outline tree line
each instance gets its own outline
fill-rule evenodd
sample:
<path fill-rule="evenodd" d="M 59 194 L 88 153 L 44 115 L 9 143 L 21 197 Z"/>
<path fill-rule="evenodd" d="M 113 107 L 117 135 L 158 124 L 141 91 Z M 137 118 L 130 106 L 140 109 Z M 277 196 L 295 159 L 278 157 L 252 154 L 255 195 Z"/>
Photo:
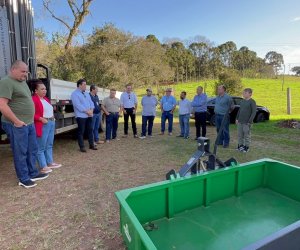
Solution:
<path fill-rule="evenodd" d="M 111 24 L 107 24 L 101 27 L 94 28 L 93 32 L 83 41 L 70 45 L 69 36 L 56 33 L 49 39 L 47 33 L 41 29 L 36 30 L 37 61 L 49 66 L 52 72 L 52 77 L 72 81 L 82 77 L 102 87 L 114 86 L 119 87 L 130 81 L 134 86 L 139 86 L 177 82 L 197 81 L 203 79 L 217 79 L 222 73 L 230 71 L 242 77 L 263 78 L 275 77 L 284 61 L 282 55 L 274 51 L 268 52 L 264 58 L 258 57 L 256 52 L 245 46 L 238 48 L 232 40 L 216 46 L 205 37 L 197 37 L 187 43 L 176 39 L 167 39 L 162 43 L 152 34 L 145 37 L 140 37 L 124 31 Z"/>

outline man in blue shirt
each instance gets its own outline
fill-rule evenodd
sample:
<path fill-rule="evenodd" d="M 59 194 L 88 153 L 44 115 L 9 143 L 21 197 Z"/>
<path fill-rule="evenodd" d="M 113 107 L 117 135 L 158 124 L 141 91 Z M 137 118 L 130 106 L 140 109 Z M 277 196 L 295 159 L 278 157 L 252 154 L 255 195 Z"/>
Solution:
<path fill-rule="evenodd" d="M 232 110 L 234 107 L 232 98 L 226 93 L 226 87 L 223 85 L 219 85 L 217 91 L 218 91 L 218 95 L 216 98 L 215 106 L 214 110 L 215 114 L 215 121 L 217 129 L 217 132 L 219 132 L 222 122 L 223 118 L 224 120 L 224 126 L 223 131 L 220 136 L 219 138 L 218 145 L 223 145 L 224 149 L 229 147 L 230 138 L 229 129 L 230 118 L 229 120 L 229 114 Z"/>
<path fill-rule="evenodd" d="M 164 135 L 165 129 L 165 125 L 167 119 L 168 121 L 168 132 L 170 136 L 172 135 L 173 123 L 173 114 L 176 107 L 176 101 L 175 97 L 171 95 L 172 91 L 172 89 L 171 88 L 167 88 L 166 91 L 166 95 L 162 97 L 160 105 L 161 113 L 162 111 L 161 120 L 161 131 L 160 135 Z"/>
<path fill-rule="evenodd" d="M 148 136 L 151 137 L 152 137 L 152 133 L 153 123 L 155 118 L 156 112 L 156 107 L 158 103 L 158 102 L 155 96 L 152 95 L 152 91 L 151 89 L 147 89 L 147 95 L 144 96 L 141 101 L 141 104 L 143 108 L 142 113 L 142 131 L 140 139 L 144 139 L 146 138 L 146 134 L 147 124 L 148 122 Z"/>
<path fill-rule="evenodd" d="M 201 86 L 200 85 L 197 89 L 197 95 L 195 95 L 193 100 L 192 103 L 193 110 L 195 113 L 195 120 L 196 132 L 196 136 L 195 140 L 197 140 L 200 136 L 200 131 L 202 127 L 202 134 L 201 132 L 202 137 L 205 137 L 206 135 L 206 123 L 207 103 L 207 96 L 204 92 L 203 94 L 203 87 Z"/>
<path fill-rule="evenodd" d="M 85 128 L 87 131 L 89 144 L 89 148 L 93 150 L 97 150 L 97 149 L 94 144 L 93 134 L 92 127 L 92 120 L 93 114 L 94 104 L 91 99 L 89 94 L 85 92 L 86 88 L 86 81 L 85 79 L 81 79 L 77 81 L 77 89 L 72 93 L 71 98 L 74 109 L 76 119 L 78 126 L 78 142 L 80 149 L 81 152 L 86 152 L 86 150 L 84 144 L 84 136 Z"/>
<path fill-rule="evenodd" d="M 122 110 L 123 110 L 124 118 L 124 137 L 128 137 L 128 128 L 129 116 L 131 120 L 131 121 L 134 138 L 138 138 L 137 133 L 136 123 L 135 119 L 136 119 L 137 106 L 138 102 L 137 97 L 132 91 L 132 87 L 130 83 L 125 86 L 126 87 L 126 91 L 122 93 L 120 98 Z"/>
<path fill-rule="evenodd" d="M 97 94 L 98 90 L 97 85 L 96 87 L 93 83 L 90 87 L 90 95 L 91 99 L 94 104 L 93 114 L 92 121 L 92 129 L 95 143 L 98 144 L 102 144 L 105 142 L 100 140 L 99 139 L 99 129 L 102 118 L 101 113 L 101 106 L 99 98 Z"/>
<path fill-rule="evenodd" d="M 177 137 L 182 137 L 186 139 L 189 139 L 189 126 L 190 128 L 189 122 L 191 110 L 191 102 L 187 99 L 186 98 L 186 93 L 187 92 L 183 91 L 180 96 L 181 100 L 178 102 L 179 108 L 179 120 L 181 131 L 180 135 Z"/>

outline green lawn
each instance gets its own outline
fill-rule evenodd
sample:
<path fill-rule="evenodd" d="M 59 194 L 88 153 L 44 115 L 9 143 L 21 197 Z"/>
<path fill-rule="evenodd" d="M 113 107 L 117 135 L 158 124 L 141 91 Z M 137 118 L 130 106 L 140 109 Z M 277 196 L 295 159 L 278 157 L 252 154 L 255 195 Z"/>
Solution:
<path fill-rule="evenodd" d="M 271 120 L 291 119 L 295 118 L 300 120 L 300 77 L 290 76 L 285 76 L 284 90 L 282 92 L 282 78 L 278 79 L 251 79 L 243 78 L 242 81 L 244 87 L 248 87 L 252 88 L 254 92 L 252 97 L 256 100 L 257 104 L 265 106 L 270 110 L 271 114 Z M 198 85 L 206 86 L 206 93 L 210 96 L 214 96 L 214 87 L 215 80 L 208 80 L 206 81 L 185 83 L 181 83 L 177 84 L 171 86 L 174 90 L 175 97 L 178 98 L 181 91 L 186 91 L 188 99 L 192 99 L 195 94 L 196 89 Z M 286 101 L 287 90 L 288 86 L 291 90 L 292 96 L 292 115 L 287 115 L 287 99 Z M 144 95 L 146 87 L 142 89 L 137 89 L 135 90 L 139 97 L 139 100 Z M 157 93 L 156 87 L 153 88 L 154 93 Z"/>

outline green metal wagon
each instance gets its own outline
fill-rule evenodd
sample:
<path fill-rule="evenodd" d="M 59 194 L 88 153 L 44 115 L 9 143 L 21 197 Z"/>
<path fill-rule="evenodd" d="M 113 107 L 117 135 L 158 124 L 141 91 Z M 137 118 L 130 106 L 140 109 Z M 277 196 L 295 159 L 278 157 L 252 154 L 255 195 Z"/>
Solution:
<path fill-rule="evenodd" d="M 300 243 L 300 218 L 300 168 L 292 165 L 269 159 L 260 160 L 186 177 L 119 191 L 115 193 L 120 205 L 120 229 L 128 249 L 166 250 L 171 249 L 185 250 L 202 249 L 212 250 L 217 249 L 299 249 Z"/>

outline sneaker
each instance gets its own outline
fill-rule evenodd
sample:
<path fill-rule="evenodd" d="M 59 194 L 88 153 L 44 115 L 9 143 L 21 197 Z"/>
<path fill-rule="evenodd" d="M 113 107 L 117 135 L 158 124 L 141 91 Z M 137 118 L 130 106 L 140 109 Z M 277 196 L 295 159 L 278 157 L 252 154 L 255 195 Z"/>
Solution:
<path fill-rule="evenodd" d="M 245 153 L 249 152 L 249 147 L 245 146 L 241 152 Z"/>
<path fill-rule="evenodd" d="M 53 162 L 54 163 L 49 164 L 48 167 L 48 168 L 53 169 L 59 168 L 63 165 L 62 164 L 58 164 Z"/>
<path fill-rule="evenodd" d="M 138 135 L 136 134 L 135 133 L 134 138 L 138 138 Z"/>
<path fill-rule="evenodd" d="M 147 136 L 141 136 L 138 138 L 143 139 L 147 138 L 145 137 Z"/>
<path fill-rule="evenodd" d="M 244 147 L 244 145 L 238 145 L 236 149 L 238 151 L 243 151 Z"/>
<path fill-rule="evenodd" d="M 153 138 L 155 136 L 151 135 L 148 135 L 149 138 Z"/>
<path fill-rule="evenodd" d="M 98 150 L 97 147 L 93 146 L 90 146 L 89 149 L 94 150 Z"/>
<path fill-rule="evenodd" d="M 36 176 L 30 179 L 32 182 L 45 179 L 48 178 L 49 175 L 47 174 L 41 173 Z"/>
<path fill-rule="evenodd" d="M 175 136 L 178 137 L 185 137 L 182 135 L 177 135 L 179 136 Z"/>
<path fill-rule="evenodd" d="M 172 136 L 172 132 L 167 134 L 170 136 Z"/>
<path fill-rule="evenodd" d="M 124 138 L 128 138 L 128 135 L 125 134 L 121 137 Z"/>
<path fill-rule="evenodd" d="M 164 132 L 162 132 L 158 135 L 164 135 Z"/>
<path fill-rule="evenodd" d="M 22 186 L 26 188 L 31 188 L 36 186 L 37 184 L 31 180 L 27 180 L 29 181 L 19 181 L 18 185 L 21 186 Z"/>
<path fill-rule="evenodd" d="M 87 152 L 85 148 L 80 148 L 80 152 L 86 153 Z"/>
<path fill-rule="evenodd" d="M 106 140 L 106 143 L 110 143 L 110 140 Z"/>
<path fill-rule="evenodd" d="M 185 139 L 189 139 L 191 137 L 187 136 L 185 137 L 183 138 Z"/>
<path fill-rule="evenodd" d="M 52 172 L 52 169 L 48 167 L 45 167 L 41 169 L 40 172 L 40 173 L 45 174 Z"/>
<path fill-rule="evenodd" d="M 112 138 L 112 140 L 120 141 L 120 139 L 116 137 L 117 138 Z"/>

